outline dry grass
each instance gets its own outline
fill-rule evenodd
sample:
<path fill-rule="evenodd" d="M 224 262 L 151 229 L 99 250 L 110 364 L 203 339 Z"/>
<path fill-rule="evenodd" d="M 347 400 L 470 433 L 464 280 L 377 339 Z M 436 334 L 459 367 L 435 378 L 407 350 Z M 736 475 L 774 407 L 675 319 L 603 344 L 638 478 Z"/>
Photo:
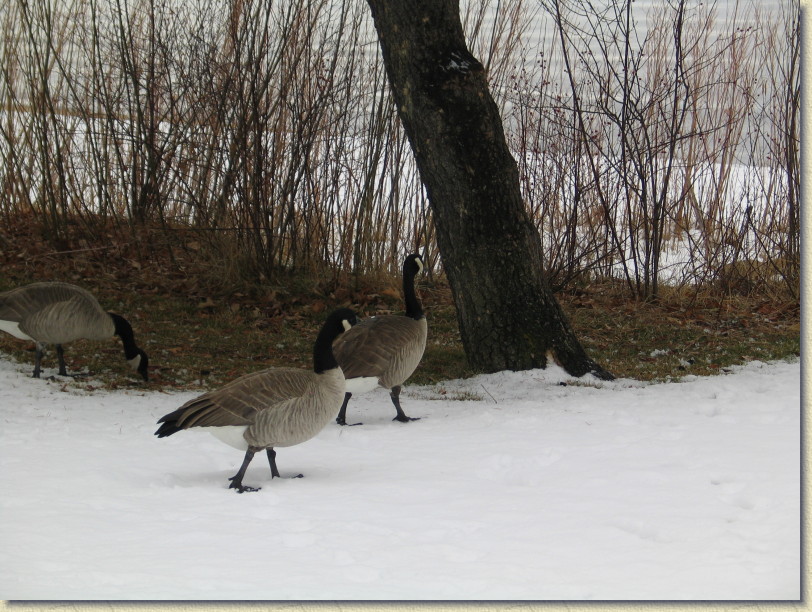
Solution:
<path fill-rule="evenodd" d="M 339 306 L 351 306 L 364 316 L 403 311 L 398 277 L 320 279 L 293 275 L 280 285 L 209 283 L 206 265 L 181 243 L 143 250 L 139 259 L 126 247 L 109 243 L 102 232 L 99 244 L 84 244 L 83 248 L 56 253 L 42 241 L 38 225 L 21 221 L 0 236 L 0 291 L 38 280 L 62 280 L 79 284 L 96 293 L 104 307 L 125 314 L 132 322 L 138 339 L 152 359 L 150 388 L 164 390 L 217 386 L 244 373 L 275 365 L 309 367 L 313 339 L 326 311 Z M 780 359 L 800 355 L 800 306 L 797 301 L 707 294 L 664 290 L 656 302 L 631 301 L 623 286 L 601 283 L 557 295 L 589 354 L 617 376 L 645 380 L 665 380 L 690 374 L 709 375 L 744 361 Z M 467 364 L 461 346 L 451 294 L 441 278 L 433 281 L 420 279 L 418 289 L 429 318 L 430 335 L 424 359 L 410 383 L 427 384 L 476 374 Z M 134 384 L 116 339 L 105 342 L 76 342 L 65 348 L 69 371 L 88 371 L 107 388 Z M 0 333 L 0 351 L 21 362 L 33 364 L 33 345 Z M 46 369 L 55 366 L 55 354 L 46 356 Z"/>

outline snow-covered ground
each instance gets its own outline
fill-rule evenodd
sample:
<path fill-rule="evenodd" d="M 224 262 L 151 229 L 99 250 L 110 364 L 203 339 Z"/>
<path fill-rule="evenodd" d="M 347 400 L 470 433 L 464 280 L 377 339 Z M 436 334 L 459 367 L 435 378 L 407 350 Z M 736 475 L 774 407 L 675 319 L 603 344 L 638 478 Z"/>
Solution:
<path fill-rule="evenodd" d="M 30 366 L 17 365 L 0 355 L 0 599 L 366 600 L 728 599 L 798 599 L 800 595 L 800 363 L 753 363 L 717 377 L 650 385 L 632 381 L 574 381 L 559 369 L 487 375 L 440 385 L 404 388 L 403 410 L 423 419 L 406 425 L 390 421 L 394 412 L 384 389 L 352 399 L 347 420 L 363 420 L 364 426 L 342 428 L 332 423 L 312 441 L 277 452 L 282 476 L 304 473 L 304 479 L 271 479 L 266 459 L 258 454 L 245 477 L 246 484 L 263 487 L 259 492 L 240 495 L 226 488 L 243 456 L 204 432 L 183 432 L 162 440 L 153 436 L 156 420 L 194 395 L 139 391 L 90 392 L 82 383 L 30 379 Z"/>

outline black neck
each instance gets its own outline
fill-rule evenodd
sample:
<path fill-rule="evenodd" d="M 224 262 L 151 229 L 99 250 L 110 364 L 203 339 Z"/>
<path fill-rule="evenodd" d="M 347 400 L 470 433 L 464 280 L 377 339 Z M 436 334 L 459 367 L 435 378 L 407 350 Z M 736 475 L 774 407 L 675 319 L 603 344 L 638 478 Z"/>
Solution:
<path fill-rule="evenodd" d="M 424 318 L 424 313 L 421 304 L 416 295 L 414 279 L 416 273 L 413 271 L 408 271 L 404 270 L 403 277 L 403 288 L 406 311 L 406 316 L 417 320 Z"/>
<path fill-rule="evenodd" d="M 332 346 L 334 340 L 340 332 L 328 326 L 324 326 L 320 332 L 315 342 L 313 355 L 314 371 L 319 374 L 338 367 L 338 364 L 333 353 Z"/>
<path fill-rule="evenodd" d="M 129 360 L 134 358 L 139 355 L 139 349 L 134 340 L 134 333 L 132 328 L 128 321 L 119 315 L 108 312 L 115 325 L 115 330 L 114 334 L 119 336 L 122 341 L 125 354 L 125 358 Z"/>

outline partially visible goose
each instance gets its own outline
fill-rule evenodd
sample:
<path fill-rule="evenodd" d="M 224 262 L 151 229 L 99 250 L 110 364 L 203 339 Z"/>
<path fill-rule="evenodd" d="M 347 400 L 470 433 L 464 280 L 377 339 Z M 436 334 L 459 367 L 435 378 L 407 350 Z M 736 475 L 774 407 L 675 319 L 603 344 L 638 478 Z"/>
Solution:
<path fill-rule="evenodd" d="M 331 313 L 323 325 L 313 347 L 313 371 L 291 368 L 272 368 L 245 375 L 216 390 L 201 395 L 161 418 L 158 422 L 162 424 L 154 434 L 161 438 L 192 427 L 208 428 L 211 433 L 227 444 L 245 452 L 244 460 L 237 474 L 230 478 L 230 487 L 241 493 L 259 490 L 242 484 L 245 472 L 255 453 L 266 449 L 273 479 L 280 476 L 276 465 L 274 448 L 297 445 L 317 435 L 339 410 L 345 390 L 345 380 L 332 351 L 332 342 L 358 321 L 353 310 L 342 308 Z"/>
<path fill-rule="evenodd" d="M 63 344 L 82 338 L 93 340 L 102 340 L 117 335 L 122 341 L 126 360 L 144 379 L 148 379 L 148 355 L 135 344 L 133 329 L 128 321 L 119 315 L 104 310 L 93 295 L 78 286 L 60 282 L 38 282 L 0 293 L 0 329 L 18 338 L 36 342 L 36 359 L 33 377 L 40 378 L 42 357 L 45 344 L 55 344 L 59 362 L 59 375 L 67 376 L 64 358 Z"/>
<path fill-rule="evenodd" d="M 393 420 L 407 422 L 420 419 L 406 416 L 400 405 L 399 397 L 402 384 L 410 377 L 421 361 L 425 347 L 427 335 L 427 322 L 421 305 L 416 295 L 414 283 L 415 276 L 424 269 L 423 259 L 417 254 L 411 254 L 405 260 L 403 266 L 403 288 L 406 310 L 405 315 L 387 315 L 372 317 L 364 320 L 338 339 L 334 345 L 334 352 L 347 380 L 347 391 L 336 422 L 341 425 L 346 425 L 346 407 L 353 393 L 363 393 L 379 386 L 390 389 L 390 396 L 397 413 Z"/>

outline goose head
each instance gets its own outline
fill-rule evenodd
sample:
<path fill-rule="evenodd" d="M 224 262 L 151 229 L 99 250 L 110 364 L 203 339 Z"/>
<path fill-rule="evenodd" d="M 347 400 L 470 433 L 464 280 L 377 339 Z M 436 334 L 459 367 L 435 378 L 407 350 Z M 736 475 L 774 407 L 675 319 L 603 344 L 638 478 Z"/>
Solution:
<path fill-rule="evenodd" d="M 115 330 L 114 334 L 118 336 L 122 341 L 126 359 L 129 365 L 141 375 L 146 382 L 148 379 L 148 356 L 135 342 L 133 330 L 129 322 L 123 317 L 111 312 L 107 312 L 113 321 Z"/>
<path fill-rule="evenodd" d="M 414 252 L 405 258 L 403 266 L 403 271 L 404 275 L 414 276 L 424 270 L 424 262 L 422 256 Z"/>
<path fill-rule="evenodd" d="M 135 357 L 127 360 L 127 361 L 131 368 L 139 373 L 145 381 L 148 381 L 148 368 L 149 360 L 146 352 L 139 348 Z"/>
<path fill-rule="evenodd" d="M 358 322 L 355 312 L 347 308 L 338 308 L 330 313 L 321 329 L 314 345 L 314 372 L 321 373 L 339 367 L 332 350 L 332 343 L 338 336 L 348 330 Z"/>
<path fill-rule="evenodd" d="M 336 337 L 342 333 L 349 330 L 353 326 L 358 324 L 359 320 L 355 312 L 348 308 L 338 308 L 331 313 L 326 320 L 324 326 L 325 330 L 330 334 Z"/>

